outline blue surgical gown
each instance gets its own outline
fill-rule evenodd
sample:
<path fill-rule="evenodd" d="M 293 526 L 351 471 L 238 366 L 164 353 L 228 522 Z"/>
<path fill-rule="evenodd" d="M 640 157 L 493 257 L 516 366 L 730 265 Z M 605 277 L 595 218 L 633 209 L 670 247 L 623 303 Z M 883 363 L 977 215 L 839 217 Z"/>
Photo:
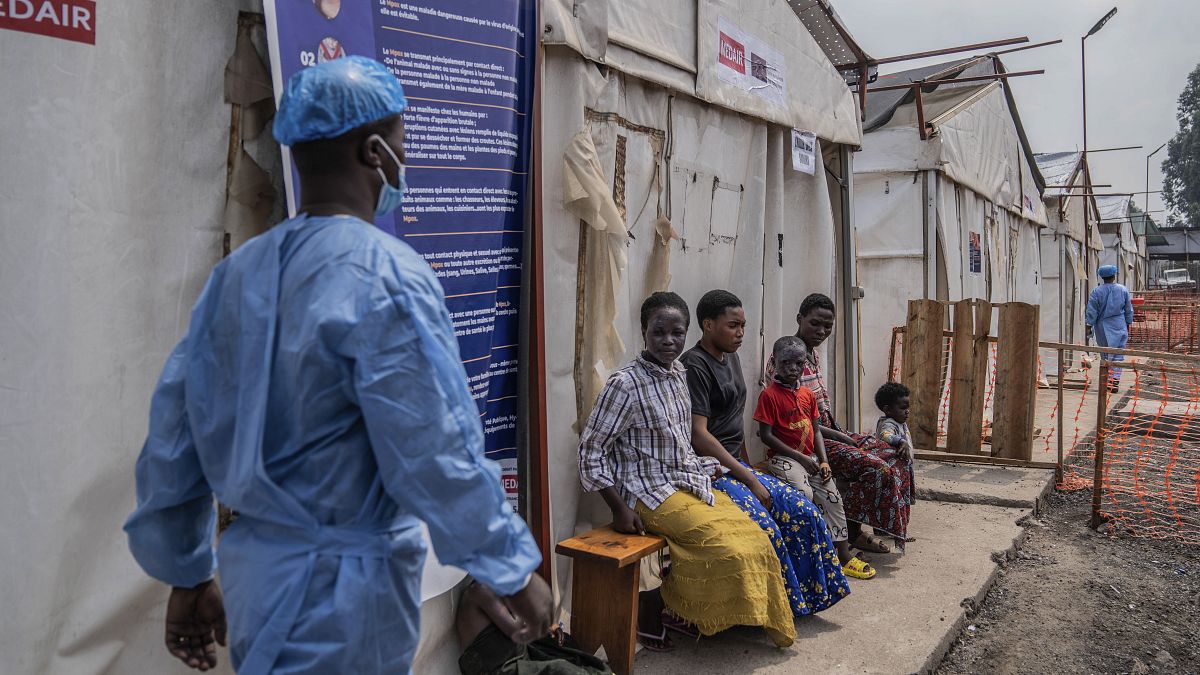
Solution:
<path fill-rule="evenodd" d="M 1116 283 L 1102 283 L 1092 290 L 1087 304 L 1085 320 L 1086 324 L 1093 327 L 1098 346 L 1114 348 L 1125 348 L 1129 335 L 1128 330 L 1133 321 L 1132 299 L 1129 290 L 1123 285 Z"/>
<path fill-rule="evenodd" d="M 169 357 L 151 403 L 149 435 L 136 464 L 137 506 L 125 526 L 133 556 L 150 575 L 171 585 L 191 587 L 212 577 L 219 563 L 230 629 L 232 661 L 240 673 L 407 673 L 418 641 L 419 591 L 425 548 L 417 519 L 425 522 L 440 561 L 460 567 L 503 596 L 518 592 L 542 559 L 525 524 L 508 508 L 495 465 L 482 457 L 483 439 L 478 409 L 471 397 L 439 282 L 425 262 L 406 244 L 353 217 L 309 217 L 301 214 L 247 243 L 215 268 L 193 310 L 189 331 Z M 240 514 L 214 551 L 214 496 Z"/>

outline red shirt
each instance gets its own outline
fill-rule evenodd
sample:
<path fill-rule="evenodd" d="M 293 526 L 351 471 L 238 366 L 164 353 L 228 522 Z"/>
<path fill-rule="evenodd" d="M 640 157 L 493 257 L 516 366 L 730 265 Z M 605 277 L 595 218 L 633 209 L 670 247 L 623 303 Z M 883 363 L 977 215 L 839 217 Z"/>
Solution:
<path fill-rule="evenodd" d="M 761 392 L 754 415 L 754 421 L 771 425 L 773 433 L 786 445 L 806 455 L 813 455 L 815 439 L 814 430 L 819 423 L 820 416 L 816 396 L 807 388 L 802 386 L 795 390 L 790 389 L 773 381 L 768 387 Z M 776 454 L 768 447 L 768 458 Z"/>

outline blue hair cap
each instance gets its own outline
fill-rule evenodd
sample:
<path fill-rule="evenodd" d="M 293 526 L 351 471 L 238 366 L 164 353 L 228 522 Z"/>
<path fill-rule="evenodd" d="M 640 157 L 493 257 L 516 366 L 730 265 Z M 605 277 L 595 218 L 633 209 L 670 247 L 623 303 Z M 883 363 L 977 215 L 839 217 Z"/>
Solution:
<path fill-rule="evenodd" d="M 292 76 L 285 87 L 273 125 L 273 135 L 280 144 L 288 146 L 303 142 L 336 137 L 356 128 L 402 112 L 408 107 L 402 86 L 396 77 L 377 61 L 361 56 L 348 56 L 306 68 Z"/>
<path fill-rule="evenodd" d="M 1103 278 L 1116 277 L 1118 269 L 1116 265 L 1110 265 L 1104 265 L 1098 268 L 1098 276 Z"/>

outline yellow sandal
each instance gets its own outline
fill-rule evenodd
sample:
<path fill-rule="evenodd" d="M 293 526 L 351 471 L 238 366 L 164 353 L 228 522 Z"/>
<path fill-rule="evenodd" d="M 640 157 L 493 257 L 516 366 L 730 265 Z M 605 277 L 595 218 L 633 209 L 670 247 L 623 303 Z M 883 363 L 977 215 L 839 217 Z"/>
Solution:
<path fill-rule="evenodd" d="M 876 575 L 876 571 L 868 562 L 856 557 L 852 557 L 842 568 L 843 573 L 847 576 L 858 579 L 871 579 Z"/>

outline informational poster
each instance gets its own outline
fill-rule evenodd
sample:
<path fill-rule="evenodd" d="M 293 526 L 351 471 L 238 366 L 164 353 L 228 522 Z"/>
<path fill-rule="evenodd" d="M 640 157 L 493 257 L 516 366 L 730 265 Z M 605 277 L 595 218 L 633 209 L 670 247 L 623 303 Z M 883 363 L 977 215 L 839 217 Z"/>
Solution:
<path fill-rule="evenodd" d="M 791 133 L 791 142 L 792 166 L 794 170 L 814 175 L 816 167 L 816 137 L 814 133 L 801 131 L 793 129 Z"/>
<path fill-rule="evenodd" d="M 265 4 L 275 90 L 280 93 L 287 78 L 305 67 L 351 54 L 372 57 L 387 66 L 402 82 L 410 106 L 405 114 L 407 190 L 402 208 L 376 224 L 423 254 L 442 282 L 468 378 L 485 430 L 487 457 L 499 462 L 510 504 L 517 505 L 518 344 L 523 231 L 527 208 L 526 187 L 530 161 L 530 121 L 536 29 L 535 0 L 267 0 Z M 288 174 L 288 199 L 293 210 L 298 201 L 298 179 Z"/>
<path fill-rule="evenodd" d="M 971 274 L 982 274 L 982 253 L 981 236 L 979 232 L 969 231 L 968 244 L 968 257 L 969 265 L 968 269 Z"/>
<path fill-rule="evenodd" d="M 64 40 L 94 45 L 96 38 L 96 3 L 92 0 L 0 0 L 0 30 L 11 30 L 42 35 Z"/>
<path fill-rule="evenodd" d="M 786 67 L 782 54 L 756 37 L 744 31 L 723 17 L 718 17 L 718 53 L 717 75 L 720 80 L 754 94 L 780 107 L 786 107 Z"/>

